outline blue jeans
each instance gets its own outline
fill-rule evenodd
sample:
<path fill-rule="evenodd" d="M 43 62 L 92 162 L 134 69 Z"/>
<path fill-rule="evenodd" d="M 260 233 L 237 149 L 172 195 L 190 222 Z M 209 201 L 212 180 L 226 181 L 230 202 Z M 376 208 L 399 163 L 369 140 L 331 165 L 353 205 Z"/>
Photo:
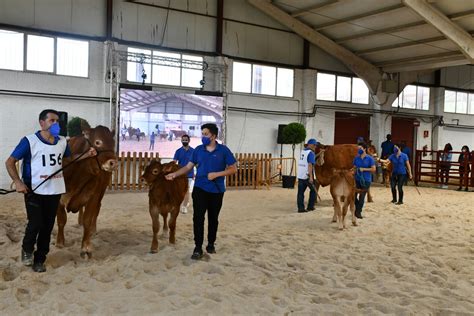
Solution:
<path fill-rule="evenodd" d="M 310 209 L 314 208 L 314 206 L 316 199 L 316 191 L 314 185 L 309 183 L 309 179 L 301 180 L 303 179 L 298 179 L 298 185 L 297 202 L 298 210 L 303 210 L 305 209 L 304 204 L 304 193 L 309 186 L 310 192 L 308 204 L 308 209 Z"/>
<path fill-rule="evenodd" d="M 391 189 L 392 193 L 393 201 L 397 201 L 397 187 L 399 196 L 398 202 L 402 203 L 404 194 L 403 189 L 403 185 L 405 184 L 407 176 L 406 174 L 392 174 L 390 181 L 391 183 Z"/>
<path fill-rule="evenodd" d="M 364 205 L 365 197 L 369 188 L 371 184 L 370 182 L 366 181 L 363 183 L 356 181 L 356 188 L 358 189 L 365 190 L 361 192 L 356 192 L 355 197 L 355 213 L 360 215 L 362 211 L 362 209 Z"/>

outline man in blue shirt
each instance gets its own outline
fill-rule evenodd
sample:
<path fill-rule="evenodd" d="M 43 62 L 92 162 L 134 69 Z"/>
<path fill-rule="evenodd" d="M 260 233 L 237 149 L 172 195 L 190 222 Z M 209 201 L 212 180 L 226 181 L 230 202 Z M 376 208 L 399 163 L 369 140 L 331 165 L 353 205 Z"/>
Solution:
<path fill-rule="evenodd" d="M 185 167 L 189 162 L 195 149 L 189 146 L 190 138 L 186 133 L 181 138 L 182 147 L 175 151 L 173 160 L 178 162 L 179 167 Z M 187 175 L 188 179 L 188 186 L 189 190 L 186 194 L 181 206 L 181 213 L 185 214 L 188 212 L 189 200 L 190 192 L 192 192 L 194 184 L 194 168 L 189 171 Z"/>
<path fill-rule="evenodd" d="M 150 133 L 150 143 L 149 150 L 154 150 L 154 147 L 156 135 L 154 131 L 153 131 L 151 135 Z"/>
<path fill-rule="evenodd" d="M 315 156 L 314 151 L 318 142 L 313 138 L 308 140 L 308 141 L 301 153 L 298 162 L 298 184 L 297 201 L 298 213 L 301 213 L 315 210 L 314 206 L 316 199 L 316 192 L 314 184 L 314 176 L 313 167 L 315 163 Z M 305 191 L 309 186 L 310 192 L 307 209 L 304 208 L 304 195 Z"/>
<path fill-rule="evenodd" d="M 44 263 L 48 254 L 51 235 L 61 194 L 65 192 L 65 185 L 63 176 L 61 171 L 63 158 L 71 155 L 69 148 L 64 137 L 60 136 L 59 116 L 57 111 L 49 109 L 41 111 L 39 118 L 41 129 L 35 133 L 22 138 L 20 142 L 5 163 L 8 173 L 14 182 L 17 193 L 23 193 L 24 197 L 28 220 L 22 244 L 21 260 L 24 265 L 31 266 L 35 272 L 46 272 Z M 18 160 L 22 160 L 22 180 L 20 178 L 15 165 Z M 98 154 L 92 148 L 88 153 L 79 159 L 83 159 Z M 54 177 L 48 179 L 48 176 L 58 172 Z"/>
<path fill-rule="evenodd" d="M 356 187 L 357 191 L 355 195 L 355 216 L 361 219 L 363 218 L 361 213 L 364 205 L 365 195 L 366 197 L 367 192 L 370 187 L 372 179 L 372 174 L 376 171 L 374 159 L 366 153 L 367 149 L 367 143 L 360 143 L 358 147 L 358 156 L 354 157 L 353 163 L 355 170 L 355 179 Z"/>
<path fill-rule="evenodd" d="M 382 151 L 381 155 L 381 159 L 387 159 L 394 151 L 394 145 L 392 142 L 392 138 L 391 134 L 387 134 L 386 137 L 387 140 L 382 143 L 381 145 Z"/>
<path fill-rule="evenodd" d="M 203 252 L 202 247 L 204 236 L 204 224 L 206 210 L 208 213 L 208 244 L 205 250 L 209 253 L 216 253 L 214 244 L 216 239 L 219 213 L 222 206 L 223 197 L 225 190 L 225 186 L 224 182 L 225 176 L 231 175 L 237 172 L 236 161 L 231 151 L 225 146 L 217 143 L 218 127 L 212 123 L 201 125 L 202 137 L 202 144 L 195 148 L 190 160 L 186 166 L 173 173 L 167 174 L 166 180 L 172 180 L 177 177 L 187 174 L 196 164 L 197 170 L 195 184 L 192 194 L 193 202 L 193 223 L 195 247 L 191 259 L 197 260 L 203 257 Z"/>
<path fill-rule="evenodd" d="M 394 145 L 394 154 L 390 155 L 389 159 L 392 165 L 392 173 L 390 181 L 391 182 L 392 200 L 391 202 L 399 205 L 403 204 L 403 196 L 404 198 L 403 186 L 406 182 L 407 173 L 410 180 L 412 179 L 411 167 L 409 161 L 408 156 L 400 151 L 400 145 Z M 398 203 L 397 200 L 397 187 L 399 196 Z"/>

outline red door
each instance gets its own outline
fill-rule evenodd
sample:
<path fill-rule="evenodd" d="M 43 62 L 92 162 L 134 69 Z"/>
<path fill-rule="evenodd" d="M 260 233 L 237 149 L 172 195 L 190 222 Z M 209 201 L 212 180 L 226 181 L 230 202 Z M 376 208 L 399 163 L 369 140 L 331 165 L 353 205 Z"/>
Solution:
<path fill-rule="evenodd" d="M 334 144 L 357 144 L 357 137 L 363 137 L 366 142 L 369 140 L 370 130 L 370 116 L 351 113 L 336 112 Z"/>
<path fill-rule="evenodd" d="M 414 123 L 415 119 L 411 118 L 392 117 L 392 129 L 391 127 L 392 142 L 395 144 L 400 144 L 404 141 L 411 150 L 412 156 L 411 158 L 413 159 L 414 153 L 415 141 L 414 137 L 415 133 L 415 128 Z"/>

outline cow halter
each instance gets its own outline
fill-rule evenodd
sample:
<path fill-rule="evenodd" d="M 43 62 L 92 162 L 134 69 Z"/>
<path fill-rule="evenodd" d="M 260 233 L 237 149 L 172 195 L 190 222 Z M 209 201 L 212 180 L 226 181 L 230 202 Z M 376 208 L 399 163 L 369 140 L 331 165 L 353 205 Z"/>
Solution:
<path fill-rule="evenodd" d="M 100 171 L 102 169 L 100 163 L 98 159 L 98 156 L 102 153 L 106 152 L 110 152 L 115 153 L 115 151 L 113 150 L 100 150 L 93 145 L 90 140 L 86 137 L 84 137 L 89 145 L 91 147 L 88 149 L 93 148 L 96 150 L 97 154 L 98 155 L 94 156 Z"/>

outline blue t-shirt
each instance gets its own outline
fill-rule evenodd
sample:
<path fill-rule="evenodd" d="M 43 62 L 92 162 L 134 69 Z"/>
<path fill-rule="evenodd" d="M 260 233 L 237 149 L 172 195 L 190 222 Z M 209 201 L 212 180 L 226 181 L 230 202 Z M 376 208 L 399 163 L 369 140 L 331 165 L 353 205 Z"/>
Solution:
<path fill-rule="evenodd" d="M 22 179 L 26 186 L 31 186 L 31 153 L 29 141 L 26 137 L 23 137 L 10 156 L 18 160 L 23 160 L 22 165 Z M 39 130 L 35 134 L 39 139 L 42 143 L 53 146 L 57 144 L 59 140 L 59 136 L 55 137 L 53 145 L 47 141 L 48 140 L 43 139 Z M 69 145 L 67 145 L 63 157 L 70 157 L 71 155 Z"/>
<path fill-rule="evenodd" d="M 402 151 L 402 153 L 406 154 L 410 159 L 411 156 L 411 150 L 407 145 Z"/>
<path fill-rule="evenodd" d="M 406 162 L 409 160 L 407 155 L 401 152 L 399 157 L 396 156 L 396 154 L 392 154 L 389 158 L 391 162 L 393 167 L 392 174 L 397 175 L 403 175 L 407 174 L 406 166 Z"/>
<path fill-rule="evenodd" d="M 225 192 L 224 177 L 219 177 L 212 181 L 208 180 L 208 173 L 224 171 L 226 167 L 236 163 L 234 156 L 230 150 L 225 146 L 217 143 L 215 150 L 211 152 L 208 151 L 204 145 L 198 145 L 193 152 L 190 161 L 196 165 L 197 165 L 197 171 L 195 181 L 195 186 L 205 191 L 212 193 L 221 193 Z"/>
<path fill-rule="evenodd" d="M 386 157 L 394 153 L 394 144 L 390 141 L 384 141 L 381 146 L 382 148 L 382 158 Z"/>
<path fill-rule="evenodd" d="M 353 165 L 357 168 L 370 168 L 375 165 L 375 161 L 374 160 L 371 156 L 367 155 L 363 158 L 360 157 L 362 156 L 356 156 L 353 161 Z M 370 171 L 364 171 L 360 173 L 365 183 L 369 184 L 372 180 L 372 175 Z M 361 182 L 361 181 L 357 178 L 361 176 L 357 172 L 355 176 L 356 177 L 356 181 Z"/>
<path fill-rule="evenodd" d="M 305 151 L 310 151 L 307 157 L 307 162 L 310 164 L 315 164 L 316 160 L 315 162 L 315 154 L 310 148 L 306 148 Z"/>
<path fill-rule="evenodd" d="M 181 167 L 185 167 L 187 165 L 191 158 L 193 151 L 194 153 L 194 148 L 190 147 L 186 150 L 182 147 L 175 151 L 173 160 L 178 161 L 178 165 Z M 187 177 L 189 178 L 193 178 L 194 176 L 194 167 L 192 170 L 188 172 Z"/>

